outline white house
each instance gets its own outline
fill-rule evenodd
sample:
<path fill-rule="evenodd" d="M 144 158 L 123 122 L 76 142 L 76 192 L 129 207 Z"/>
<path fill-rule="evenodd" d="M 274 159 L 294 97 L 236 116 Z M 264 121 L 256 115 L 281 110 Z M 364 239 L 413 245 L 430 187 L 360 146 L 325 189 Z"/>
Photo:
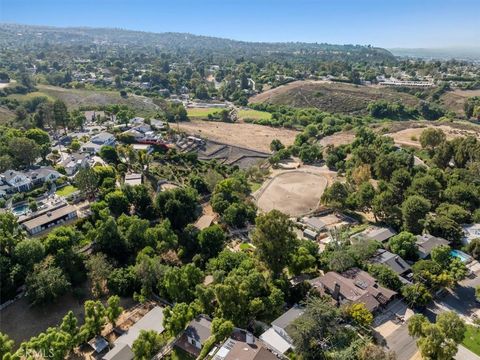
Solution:
<path fill-rule="evenodd" d="M 276 352 L 284 354 L 293 347 L 293 341 L 288 333 L 288 328 L 293 321 L 303 314 L 304 308 L 298 306 L 294 306 L 271 323 L 272 326 L 260 336 L 260 339 L 270 348 Z"/>
<path fill-rule="evenodd" d="M 89 155 L 85 153 L 73 153 L 71 154 L 64 154 L 66 155 L 62 161 L 61 160 L 60 164 L 65 170 L 67 175 L 70 176 L 74 175 L 80 168 L 85 167 L 88 165 Z"/>
<path fill-rule="evenodd" d="M 113 146 L 115 143 L 115 138 L 113 134 L 106 132 L 102 132 L 92 137 L 89 142 L 83 144 L 82 148 L 83 152 L 93 153 L 94 154 L 99 152 L 102 146 Z"/>
<path fill-rule="evenodd" d="M 2 182 L 10 187 L 7 192 L 23 192 L 27 191 L 33 187 L 33 183 L 31 179 L 25 174 L 21 172 L 13 170 L 8 170 L 0 175 Z"/>

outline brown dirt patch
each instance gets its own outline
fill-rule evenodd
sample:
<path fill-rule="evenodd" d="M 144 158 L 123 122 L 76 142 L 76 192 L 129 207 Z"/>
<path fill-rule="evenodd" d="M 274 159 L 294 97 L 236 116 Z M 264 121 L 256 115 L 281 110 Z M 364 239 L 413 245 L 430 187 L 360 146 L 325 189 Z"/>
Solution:
<path fill-rule="evenodd" d="M 265 212 L 276 209 L 291 216 L 300 216 L 312 212 L 318 207 L 320 199 L 325 189 L 335 174 L 322 168 L 306 167 L 298 170 L 284 171 L 280 171 L 269 180 L 256 192 L 254 196 L 257 200 L 257 204 L 260 209 Z"/>
<path fill-rule="evenodd" d="M 183 122 L 179 124 L 180 129 L 186 133 L 210 139 L 222 143 L 264 152 L 270 152 L 270 144 L 273 139 L 278 139 L 286 146 L 293 144 L 295 137 L 298 133 L 297 131 L 281 128 L 276 128 L 259 125 L 244 123 L 228 123 L 208 121 L 194 120 L 189 122 Z"/>
<path fill-rule="evenodd" d="M 396 144 L 404 146 L 420 147 L 420 143 L 419 140 L 422 132 L 427 128 L 438 128 L 444 131 L 448 141 L 458 137 L 463 137 L 471 135 L 475 136 L 480 139 L 480 127 L 477 131 L 468 129 L 462 129 L 447 125 L 427 125 L 420 127 L 412 127 L 400 130 L 399 131 L 386 134 L 384 134 L 393 138 Z"/>

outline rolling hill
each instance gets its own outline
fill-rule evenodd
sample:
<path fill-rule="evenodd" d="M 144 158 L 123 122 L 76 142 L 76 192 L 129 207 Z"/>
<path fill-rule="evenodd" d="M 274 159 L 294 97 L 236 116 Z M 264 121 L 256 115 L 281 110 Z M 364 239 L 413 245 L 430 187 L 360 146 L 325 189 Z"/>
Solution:
<path fill-rule="evenodd" d="M 272 43 L 236 41 L 222 38 L 196 35 L 185 33 L 157 33 L 136 31 L 120 29 L 92 28 L 62 28 L 43 26 L 8 24 L 0 24 L 0 47 L 14 48 L 19 47 L 29 47 L 44 43 L 52 45 L 72 46 L 79 45 L 87 46 L 94 45 L 108 45 L 118 47 L 127 47 L 131 50 L 148 48 L 152 50 L 188 54 L 207 55 L 211 56 L 213 51 L 216 56 L 222 55 L 227 56 L 266 57 L 285 58 L 292 57 L 299 58 L 315 56 L 316 60 L 326 60 L 378 62 L 396 62 L 395 57 L 386 49 L 368 46 L 354 45 L 336 45 L 321 43 L 286 42 Z"/>
<path fill-rule="evenodd" d="M 320 109 L 327 112 L 349 114 L 363 114 L 367 113 L 367 107 L 370 102 L 377 100 L 384 100 L 392 102 L 401 101 L 404 105 L 415 106 L 419 103 L 419 99 L 412 95 L 399 92 L 390 88 L 383 88 L 372 86 L 363 86 L 343 83 L 339 83 L 323 81 L 297 81 L 268 90 L 249 99 L 249 103 L 267 103 L 281 105 L 286 105 L 296 107 L 311 107 Z"/>

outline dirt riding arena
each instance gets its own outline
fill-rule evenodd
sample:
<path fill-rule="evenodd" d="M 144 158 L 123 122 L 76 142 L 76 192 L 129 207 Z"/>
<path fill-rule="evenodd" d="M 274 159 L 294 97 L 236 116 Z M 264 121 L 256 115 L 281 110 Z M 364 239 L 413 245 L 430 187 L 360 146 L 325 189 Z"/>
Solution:
<path fill-rule="evenodd" d="M 270 144 L 273 139 L 279 139 L 285 146 L 292 145 L 298 132 L 293 130 L 265 126 L 246 123 L 231 123 L 193 120 L 189 122 L 183 122 L 179 124 L 180 130 L 184 131 L 189 134 L 210 139 L 221 143 L 228 144 L 263 152 L 270 152 Z"/>
<path fill-rule="evenodd" d="M 323 172 L 321 171 L 310 171 L 307 169 L 304 168 L 295 170 L 279 172 L 264 184 L 254 195 L 257 201 L 257 205 L 262 211 L 267 212 L 273 209 L 276 209 L 291 216 L 296 217 L 307 214 L 315 210 L 318 206 L 321 197 L 325 189 L 333 177 L 334 173 L 327 170 Z"/>

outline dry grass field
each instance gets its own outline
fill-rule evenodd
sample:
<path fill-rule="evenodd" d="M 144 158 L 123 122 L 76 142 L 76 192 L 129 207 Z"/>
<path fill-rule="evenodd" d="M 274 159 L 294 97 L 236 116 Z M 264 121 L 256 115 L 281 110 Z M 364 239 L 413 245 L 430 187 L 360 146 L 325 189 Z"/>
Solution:
<path fill-rule="evenodd" d="M 183 122 L 179 123 L 179 129 L 189 134 L 207 138 L 222 143 L 264 152 L 270 152 L 270 144 L 273 139 L 278 139 L 286 146 L 293 144 L 297 131 L 287 129 L 270 127 L 245 123 L 230 123 L 196 120 L 188 122 Z"/>
<path fill-rule="evenodd" d="M 311 166 L 306 166 L 296 170 L 278 171 L 268 180 L 262 186 L 254 195 L 257 201 L 257 205 L 262 211 L 267 212 L 273 209 L 277 209 L 291 216 L 297 217 L 312 212 L 318 207 L 320 199 L 325 189 L 335 176 L 336 174 L 324 168 L 319 168 Z"/>
<path fill-rule="evenodd" d="M 459 116 L 465 116 L 464 109 L 464 105 L 467 98 L 475 96 L 480 96 L 480 90 L 461 90 L 457 89 L 457 90 L 447 92 L 440 97 L 445 107 L 455 112 Z"/>
<path fill-rule="evenodd" d="M 249 103 L 263 103 L 280 104 L 297 107 L 314 107 L 325 111 L 334 113 L 357 114 L 366 114 L 368 104 L 373 101 L 383 99 L 391 102 L 400 101 L 405 105 L 411 106 L 415 106 L 419 103 L 419 99 L 412 95 L 399 92 L 390 88 L 382 88 L 374 86 L 365 86 L 342 83 L 329 82 L 325 81 L 296 81 L 291 83 L 268 90 L 250 98 Z"/>
<path fill-rule="evenodd" d="M 398 129 L 398 131 L 394 131 L 384 134 L 393 138 L 396 144 L 404 146 L 420 147 L 420 143 L 419 141 L 421 134 L 426 128 L 433 127 L 443 130 L 448 140 L 450 140 L 459 137 L 463 137 L 471 135 L 475 136 L 480 139 L 480 127 L 471 126 L 463 128 L 460 126 L 454 124 L 450 125 L 443 125 L 423 124 L 413 123 L 412 126 L 402 129 Z"/>

